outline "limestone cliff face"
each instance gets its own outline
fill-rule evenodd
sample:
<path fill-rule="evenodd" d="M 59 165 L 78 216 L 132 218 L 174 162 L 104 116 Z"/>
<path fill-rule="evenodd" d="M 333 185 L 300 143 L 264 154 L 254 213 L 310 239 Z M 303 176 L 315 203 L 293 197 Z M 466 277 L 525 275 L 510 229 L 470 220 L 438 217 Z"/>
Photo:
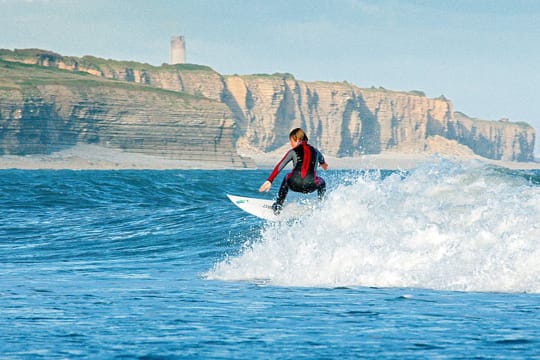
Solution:
<path fill-rule="evenodd" d="M 461 143 L 470 147 L 475 150 L 475 153 L 487 158 L 508 161 L 519 161 L 524 162 L 533 160 L 535 137 L 535 130 L 527 124 L 523 123 L 511 123 L 507 121 L 490 121 L 474 119 L 456 111 L 453 122 L 449 124 L 448 138 L 453 139 L 458 139 Z"/>
<path fill-rule="evenodd" d="M 127 67 L 121 63 L 109 62 L 109 65 L 100 67 L 100 76 L 112 79 L 149 85 L 155 87 L 178 92 L 185 92 L 193 95 L 202 96 L 210 99 L 219 101 L 224 90 L 224 84 L 221 75 L 210 68 L 204 66 L 190 65 L 164 65 L 158 68 L 150 66 L 146 68 L 139 69 Z"/>
<path fill-rule="evenodd" d="M 242 130 L 239 134 L 240 142 L 263 151 L 272 151 L 286 143 L 289 130 L 294 127 L 302 127 L 306 129 L 311 141 L 327 154 L 337 156 L 353 156 L 363 154 L 376 154 L 387 151 L 414 153 L 429 151 L 433 140 L 444 138 L 456 141 L 471 148 L 477 154 L 492 159 L 518 161 L 532 161 L 535 136 L 529 125 L 476 120 L 454 112 L 452 103 L 445 98 L 431 99 L 416 93 L 395 92 L 382 89 L 361 89 L 347 83 L 305 82 L 296 80 L 290 76 L 277 74 L 273 76 L 231 76 L 226 78 L 226 89 L 231 95 L 225 98 Z"/>
<path fill-rule="evenodd" d="M 442 134 L 452 116 L 452 105 L 449 101 L 428 98 L 420 96 L 383 90 L 366 90 L 344 83 L 315 82 L 309 83 L 279 76 L 261 77 L 245 77 L 233 76 L 226 79 L 227 88 L 241 111 L 235 113 L 237 117 L 244 117 L 239 122 L 245 124 L 244 136 L 249 144 L 254 144 L 264 151 L 269 151 L 281 146 L 287 141 L 288 130 L 294 127 L 304 127 L 313 141 L 326 153 L 335 156 L 351 156 L 363 154 L 374 154 L 389 150 L 412 152 L 423 152 L 427 136 Z"/>
<path fill-rule="evenodd" d="M 237 155 L 233 137 L 234 123 L 231 112 L 223 103 L 200 97 L 150 88 L 143 90 L 136 86 L 105 80 L 95 82 L 84 76 L 58 71 L 54 72 L 54 82 L 50 78 L 50 74 L 36 67 L 18 68 L 22 66 L 0 62 L 0 154 L 44 154 L 80 143 L 95 144 L 106 147 L 182 160 L 211 161 L 223 167 L 240 167 L 253 166 L 252 162 Z M 22 71 L 26 72 L 31 80 L 20 79 Z"/>
<path fill-rule="evenodd" d="M 82 71 L 97 76 L 192 95 L 200 101 L 202 112 L 207 103 L 212 108 L 217 108 L 215 102 L 221 102 L 223 117 L 234 120 L 234 126 L 230 125 L 234 145 L 266 152 L 274 150 L 286 144 L 289 130 L 294 127 L 304 127 L 312 142 L 328 155 L 339 156 L 354 156 L 364 154 L 376 154 L 389 151 L 413 153 L 428 152 L 438 148 L 435 144 L 445 139 L 470 148 L 474 153 L 491 159 L 517 161 L 532 161 L 535 138 L 534 129 L 527 124 L 478 120 L 453 111 L 452 103 L 445 98 L 431 99 L 418 92 L 398 92 L 381 89 L 362 89 L 347 83 L 307 82 L 297 80 L 289 74 L 235 76 L 222 76 L 208 67 L 196 65 L 165 65 L 157 67 L 146 64 L 101 59 L 88 56 L 82 58 L 66 57 L 46 51 L 32 49 L 18 51 L 0 50 L 0 59 L 63 69 Z"/>

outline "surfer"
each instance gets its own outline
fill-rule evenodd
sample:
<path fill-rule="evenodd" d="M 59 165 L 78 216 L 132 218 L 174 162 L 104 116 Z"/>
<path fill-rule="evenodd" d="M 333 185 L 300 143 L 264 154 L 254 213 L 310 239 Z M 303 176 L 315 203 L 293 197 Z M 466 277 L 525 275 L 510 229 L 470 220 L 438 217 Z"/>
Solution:
<path fill-rule="evenodd" d="M 293 170 L 285 176 L 278 192 L 278 196 L 275 202 L 272 206 L 274 213 L 279 214 L 289 190 L 304 193 L 310 193 L 317 190 L 319 199 L 323 197 L 326 189 L 326 185 L 324 180 L 316 175 L 316 168 L 318 164 L 326 171 L 328 167 L 322 154 L 314 147 L 308 144 L 308 138 L 304 131 L 300 128 L 295 128 L 290 132 L 289 137 L 291 148 L 285 155 L 276 165 L 269 177 L 260 187 L 258 192 L 269 191 L 273 181 L 282 169 L 291 161 L 293 162 Z"/>

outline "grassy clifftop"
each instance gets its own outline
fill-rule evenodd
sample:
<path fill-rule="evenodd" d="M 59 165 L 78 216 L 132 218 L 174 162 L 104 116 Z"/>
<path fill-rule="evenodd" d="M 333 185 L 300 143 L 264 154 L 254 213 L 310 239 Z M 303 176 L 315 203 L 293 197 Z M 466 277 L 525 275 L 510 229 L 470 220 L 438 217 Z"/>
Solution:
<path fill-rule="evenodd" d="M 96 77 L 117 80 L 132 84 L 134 83 L 158 89 L 163 89 L 192 95 L 200 98 L 204 97 L 216 101 L 220 101 L 223 90 L 223 76 L 207 66 L 192 64 L 186 64 L 153 66 L 149 64 L 131 61 L 108 60 L 92 56 L 76 57 L 63 56 L 53 52 L 36 49 L 26 49 L 24 50 L 0 50 L 0 60 L 36 65 L 44 67 L 62 69 L 82 73 L 87 73 Z"/>
<path fill-rule="evenodd" d="M 457 120 L 469 120 L 475 123 L 487 125 L 485 124 L 493 124 L 494 122 L 493 120 L 489 120 L 470 117 L 462 112 L 457 111 L 453 113 Z M 532 129 L 533 127 L 529 124 L 525 122 L 521 121 L 515 122 L 511 122 L 507 119 L 502 119 L 496 122 L 499 126 L 504 127 L 508 127 L 517 126 L 526 129 Z"/>
<path fill-rule="evenodd" d="M 64 56 L 51 51 L 39 49 L 16 49 L 12 50 L 6 49 L 0 49 L 0 59 L 25 63 L 32 64 L 54 66 L 54 65 L 63 64 L 77 68 L 91 69 L 99 71 L 106 68 L 129 68 L 135 70 L 168 70 L 195 71 L 215 71 L 208 66 L 193 64 L 178 64 L 174 65 L 164 64 L 160 66 L 156 66 L 144 63 L 133 61 L 123 61 L 110 59 L 106 59 L 88 55 L 82 57 Z"/>
<path fill-rule="evenodd" d="M 160 94 L 163 94 L 185 100 L 210 100 L 203 97 L 183 92 L 174 91 L 156 87 L 146 86 L 140 84 L 114 80 L 102 77 L 94 76 L 86 72 L 79 71 L 65 70 L 54 67 L 47 67 L 25 63 L 0 60 L 0 90 L 17 90 L 23 94 L 29 94 L 35 87 L 52 85 L 57 86 L 65 86 L 74 89 L 81 89 L 97 87 L 115 89 L 122 89 L 130 91 Z"/>

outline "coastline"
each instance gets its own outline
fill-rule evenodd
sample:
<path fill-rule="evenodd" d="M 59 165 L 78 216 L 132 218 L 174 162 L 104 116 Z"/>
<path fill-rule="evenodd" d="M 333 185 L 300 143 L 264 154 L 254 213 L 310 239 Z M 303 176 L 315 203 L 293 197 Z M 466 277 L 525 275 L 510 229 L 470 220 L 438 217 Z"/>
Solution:
<path fill-rule="evenodd" d="M 97 146 L 85 144 L 46 155 L 28 155 L 24 156 L 10 155 L 0 156 L 0 169 L 43 170 L 61 170 L 65 169 L 76 170 L 149 170 L 195 169 L 210 170 L 235 169 L 241 170 L 247 168 L 240 168 L 215 162 L 204 162 L 170 159 Z M 339 158 L 327 156 L 326 159 L 330 169 L 371 169 L 404 170 L 411 169 L 427 162 L 431 162 L 441 158 L 431 154 L 409 154 L 388 152 L 383 154 Z M 449 156 L 445 158 L 457 161 L 479 161 L 498 166 L 516 170 L 540 170 L 540 163 L 507 162 L 492 160 L 476 156 L 465 156 L 459 157 Z M 281 158 L 282 154 L 278 152 L 269 153 L 241 154 L 252 158 L 256 165 L 255 169 L 272 169 Z"/>
<path fill-rule="evenodd" d="M 119 149 L 112 149 L 94 145 L 80 144 L 74 147 L 49 154 L 41 154 L 21 156 L 15 155 L 8 155 L 0 156 L 0 169 L 43 170 L 134 170 L 159 170 L 182 169 L 203 169 L 207 170 L 216 169 L 226 169 L 234 167 L 232 165 L 228 167 L 216 162 L 203 162 L 173 159 L 123 151 Z"/>
<path fill-rule="evenodd" d="M 373 169 L 396 170 L 407 170 L 412 169 L 426 163 L 447 159 L 458 162 L 469 162 L 476 161 L 514 170 L 540 170 L 540 163 L 536 162 L 517 162 L 501 161 L 488 159 L 478 156 L 450 156 L 431 154 L 414 154 L 394 153 L 388 152 L 388 153 L 373 155 L 365 155 L 357 157 L 346 157 L 338 158 L 329 156 L 325 156 L 326 160 L 329 165 L 329 169 Z M 281 157 L 270 154 L 253 155 L 251 157 L 256 163 L 258 168 L 265 169 L 272 169 Z"/>

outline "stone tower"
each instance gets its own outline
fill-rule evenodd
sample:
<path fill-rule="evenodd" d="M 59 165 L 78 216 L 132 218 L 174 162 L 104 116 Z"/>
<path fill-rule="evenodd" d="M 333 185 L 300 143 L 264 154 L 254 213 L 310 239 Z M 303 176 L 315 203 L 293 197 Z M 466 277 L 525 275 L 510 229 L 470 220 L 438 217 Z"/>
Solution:
<path fill-rule="evenodd" d="M 186 58 L 185 43 L 184 36 L 172 36 L 170 44 L 170 64 L 183 64 L 186 62 Z"/>

